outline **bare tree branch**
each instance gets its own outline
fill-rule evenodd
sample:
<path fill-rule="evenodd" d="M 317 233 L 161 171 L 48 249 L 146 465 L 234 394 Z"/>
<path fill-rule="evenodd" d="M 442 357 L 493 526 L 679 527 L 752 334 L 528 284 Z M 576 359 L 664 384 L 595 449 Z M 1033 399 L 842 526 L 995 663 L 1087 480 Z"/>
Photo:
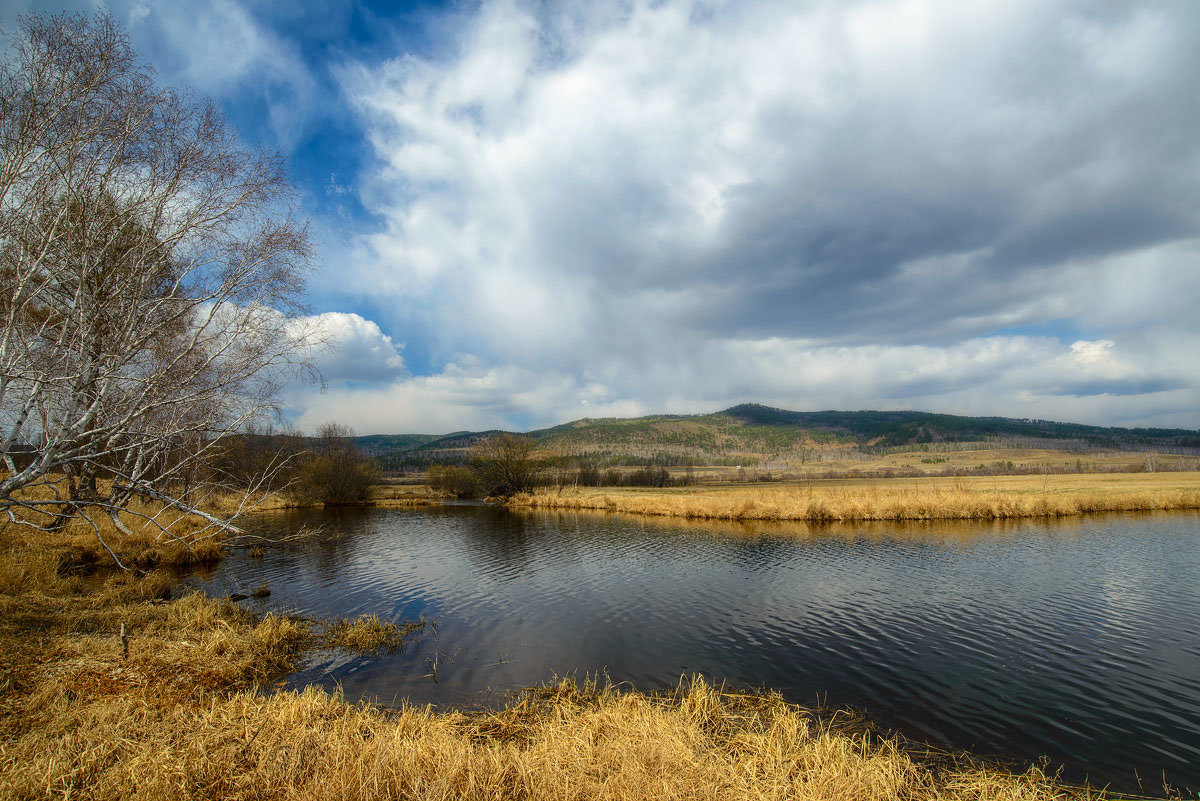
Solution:
<path fill-rule="evenodd" d="M 212 103 L 157 86 L 149 69 L 140 65 L 126 35 L 109 15 L 22 17 L 0 70 L 0 434 L 0 509 L 10 521 L 37 526 L 18 512 L 33 509 L 39 488 L 68 489 L 58 513 L 80 515 L 99 531 L 85 509 L 103 509 L 121 531 L 120 513 L 136 498 L 148 498 L 229 531 L 241 530 L 187 500 L 215 487 L 212 464 L 226 438 L 274 412 L 274 395 L 293 372 L 313 372 L 303 355 L 316 343 L 295 317 L 302 312 L 303 280 L 313 256 L 306 226 L 294 219 L 285 162 L 278 152 L 244 149 Z M 171 536 L 166 519 L 146 518 Z"/>

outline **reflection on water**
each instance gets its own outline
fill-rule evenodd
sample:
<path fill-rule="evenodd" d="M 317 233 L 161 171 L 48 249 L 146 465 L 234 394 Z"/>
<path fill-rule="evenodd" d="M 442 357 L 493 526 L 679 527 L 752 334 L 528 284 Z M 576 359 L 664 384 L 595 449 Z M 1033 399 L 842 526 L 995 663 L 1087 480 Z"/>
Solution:
<path fill-rule="evenodd" d="M 881 541 L 899 538 L 930 543 L 946 547 L 965 546 L 978 541 L 1019 532 L 1029 533 L 1029 519 L 967 520 L 931 520 L 868 522 L 861 521 L 845 522 L 699 520 L 680 517 L 631 515 L 617 512 L 593 511 L 519 509 L 506 513 L 515 516 L 526 516 L 570 526 L 582 520 L 609 521 L 617 525 L 631 525 L 647 531 L 693 531 L 700 529 L 706 533 L 760 540 L 766 538 L 785 538 L 791 540 L 807 540 L 829 537 L 856 540 Z M 1070 516 L 1054 520 L 1051 525 L 1055 539 L 1090 530 L 1096 522 L 1084 516 Z M 1161 513 L 1167 517 L 1175 517 L 1177 513 Z M 1139 516 L 1152 518 L 1156 512 Z"/>
<path fill-rule="evenodd" d="M 737 685 L 776 687 L 794 702 L 860 706 L 881 724 L 938 743 L 1031 761 L 1043 754 L 1067 766 L 1067 777 L 1136 791 L 1134 771 L 1178 784 L 1200 789 L 1200 518 L 1196 514 L 1118 515 L 1058 520 L 820 525 L 708 522 L 564 512 L 511 513 L 488 506 L 459 506 L 420 510 L 349 510 L 266 514 L 255 523 L 277 535 L 320 523 L 326 534 L 304 543 L 268 549 L 261 561 L 236 552 L 213 573 L 193 579 L 211 594 L 243 591 L 269 580 L 274 593 L 263 605 L 319 616 L 344 616 L 372 612 L 395 619 L 425 617 L 438 625 L 400 653 L 373 657 L 321 654 L 291 682 L 341 684 L 348 698 L 462 704 L 485 702 L 495 693 L 573 673 L 603 673 L 647 690 L 673 686 L 683 674 L 700 673 Z"/>

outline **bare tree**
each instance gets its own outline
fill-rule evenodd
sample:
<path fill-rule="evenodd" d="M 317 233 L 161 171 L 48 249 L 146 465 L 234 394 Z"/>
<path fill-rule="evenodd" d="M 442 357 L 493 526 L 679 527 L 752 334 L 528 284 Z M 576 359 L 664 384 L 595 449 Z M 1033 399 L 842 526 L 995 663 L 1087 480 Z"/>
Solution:
<path fill-rule="evenodd" d="M 475 473 L 484 492 L 490 496 L 508 496 L 521 492 L 528 492 L 535 488 L 541 480 L 544 468 L 535 455 L 536 443 L 532 438 L 506 433 L 484 438 L 471 449 L 469 463 Z"/>
<path fill-rule="evenodd" d="M 140 65 L 124 31 L 108 16 L 34 16 L 21 18 L 0 72 L 0 460 L 7 473 L 0 482 L 0 512 L 8 522 L 44 528 L 76 515 L 96 525 L 96 513 L 127 529 L 118 516 L 138 496 L 205 517 L 213 527 L 231 528 L 230 521 L 200 511 L 193 478 L 227 435 L 268 412 L 282 380 L 302 363 L 310 338 L 299 322 L 303 283 L 312 255 L 306 227 L 291 214 L 292 191 L 281 154 L 242 147 L 213 103 L 157 86 L 149 69 Z M 165 536 L 173 533 L 160 517 L 145 515 Z"/>

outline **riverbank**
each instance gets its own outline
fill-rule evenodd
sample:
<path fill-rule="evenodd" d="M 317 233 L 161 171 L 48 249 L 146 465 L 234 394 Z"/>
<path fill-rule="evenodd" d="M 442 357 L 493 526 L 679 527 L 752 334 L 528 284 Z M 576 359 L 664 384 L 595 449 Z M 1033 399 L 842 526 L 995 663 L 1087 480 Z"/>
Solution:
<path fill-rule="evenodd" d="M 696 519 L 830 522 L 839 521 L 967 519 L 996 519 L 1069 516 L 1093 512 L 1200 509 L 1200 472 L 1169 473 L 990 476 L 952 478 L 819 480 L 769 484 L 733 484 L 667 488 L 550 488 L 514 496 L 508 503 L 515 508 L 594 510 Z"/>
<path fill-rule="evenodd" d="M 323 691 L 261 693 L 296 665 L 317 634 L 339 628 L 279 615 L 256 616 L 235 603 L 179 593 L 168 572 L 118 573 L 81 567 L 81 541 L 49 540 L 9 527 L 0 535 L 0 797 L 21 799 L 58 797 L 172 799 L 214 798 L 623 799 L 915 798 L 1038 799 L 1099 796 L 1063 786 L 1035 770 L 1014 776 L 966 760 L 916 753 L 838 717 L 822 718 L 773 696 L 745 695 L 690 681 L 661 696 L 569 683 L 527 692 L 499 710 L 468 712 L 355 706 Z M 385 637 L 358 644 L 370 648 L 396 644 Z M 123 556 L 126 543 L 114 536 L 112 543 Z"/>
<path fill-rule="evenodd" d="M 303 501 L 281 492 L 256 492 L 248 494 L 230 493 L 213 496 L 206 500 L 205 508 L 218 513 L 229 514 L 242 514 L 258 512 L 325 507 L 324 503 L 317 501 Z M 370 486 L 366 498 L 362 501 L 344 504 L 350 506 L 393 508 L 411 508 L 431 505 L 452 496 L 431 489 L 427 484 L 397 484 L 384 481 Z"/>
<path fill-rule="evenodd" d="M 346 702 L 318 690 L 264 696 L 245 692 L 213 696 L 204 704 L 164 706 L 140 697 L 121 697 L 100 705 L 67 700 L 50 728 L 8 750 L 3 783 L 15 798 L 78 794 L 95 799 L 289 798 L 312 799 L 772 799 L 776 798 L 933 799 L 1052 799 L 1096 797 L 1056 785 L 1035 769 L 1018 777 L 967 765 L 939 771 L 919 765 L 893 742 L 839 731 L 771 697 L 739 697 L 698 682 L 657 698 L 566 684 L 527 694 L 523 701 L 493 714 L 466 715 L 408 708 L 393 712 Z"/>

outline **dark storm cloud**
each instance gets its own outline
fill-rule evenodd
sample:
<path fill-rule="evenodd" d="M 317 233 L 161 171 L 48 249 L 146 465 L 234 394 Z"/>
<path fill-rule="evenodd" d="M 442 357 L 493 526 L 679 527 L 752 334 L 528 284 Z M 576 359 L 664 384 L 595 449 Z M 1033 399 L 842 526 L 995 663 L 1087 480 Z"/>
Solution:
<path fill-rule="evenodd" d="M 1197 236 L 1200 226 L 1200 105 L 1200 7 L 1166 6 L 1179 14 L 1161 27 L 1155 45 L 1128 64 L 1105 64 L 1112 54 L 1079 46 L 1080 26 L 1092 26 L 1091 37 L 1121 39 L 1136 22 L 1136 6 L 1125 4 L 1126 11 L 1098 21 L 1085 12 L 1057 19 L 1053 33 L 996 45 L 1009 48 L 1007 62 L 962 79 L 978 89 L 968 97 L 937 82 L 899 88 L 901 104 L 885 98 L 860 106 L 806 149 L 806 129 L 821 121 L 792 118 L 770 131 L 776 142 L 797 141 L 796 150 L 780 173 L 736 189 L 719 249 L 698 270 L 708 277 L 723 276 L 733 292 L 698 308 L 688 323 L 697 329 L 742 336 L 785 335 L 868 342 L 897 337 L 927 341 L 984 333 L 993 327 L 986 310 L 1003 311 L 1046 290 L 1045 281 L 1028 281 L 1033 274 Z M 945 61 L 943 69 L 973 71 L 977 65 Z M 937 261 L 966 259 L 958 269 L 938 269 Z M 1015 81 L 1002 70 L 1015 63 L 1026 77 Z M 909 268 L 922 261 L 930 267 L 917 278 Z"/>
<path fill-rule="evenodd" d="M 1077 397 L 1098 396 L 1102 395 L 1127 396 L 1151 394 L 1184 388 L 1186 384 L 1180 380 L 1157 379 L 1144 380 L 1091 380 L 1053 386 L 1046 388 L 1047 394 Z"/>

